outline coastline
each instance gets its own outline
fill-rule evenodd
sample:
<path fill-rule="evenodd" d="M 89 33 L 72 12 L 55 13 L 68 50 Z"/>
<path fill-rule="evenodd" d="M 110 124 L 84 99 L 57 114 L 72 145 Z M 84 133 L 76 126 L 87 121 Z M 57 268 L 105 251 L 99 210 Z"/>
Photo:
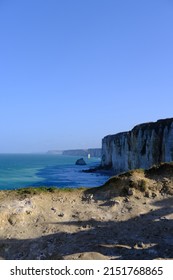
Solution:
<path fill-rule="evenodd" d="M 91 168 L 84 170 L 82 170 L 82 172 L 87 173 L 92 173 L 96 174 L 110 176 L 108 177 L 114 176 L 116 175 L 114 170 L 109 166 L 103 168 L 101 165 L 99 165 L 93 168 Z"/>
<path fill-rule="evenodd" d="M 69 259 L 73 260 L 88 259 L 173 259 L 173 248 L 172 237 L 170 233 L 172 229 L 173 212 L 172 208 L 173 202 L 173 194 L 172 177 L 173 169 L 171 165 L 162 165 L 159 170 L 153 169 L 148 171 L 140 170 L 132 171 L 111 178 L 102 186 L 95 188 L 63 189 L 44 188 L 40 189 L 35 188 L 6 191 L 0 191 L 0 259 Z"/>

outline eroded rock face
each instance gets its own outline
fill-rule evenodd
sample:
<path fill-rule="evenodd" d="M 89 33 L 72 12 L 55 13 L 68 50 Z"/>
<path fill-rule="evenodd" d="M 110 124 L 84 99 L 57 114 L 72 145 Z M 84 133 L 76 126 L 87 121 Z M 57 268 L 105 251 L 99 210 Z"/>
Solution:
<path fill-rule="evenodd" d="M 162 162 L 169 162 L 173 161 L 173 118 L 168 119 L 160 120 L 156 122 L 146 123 L 135 126 L 132 130 L 128 132 L 124 132 L 113 135 L 109 135 L 103 138 L 102 143 L 102 159 L 101 163 L 102 167 L 112 167 L 116 173 L 118 173 L 138 168 L 148 168 L 155 164 L 158 164 Z"/>

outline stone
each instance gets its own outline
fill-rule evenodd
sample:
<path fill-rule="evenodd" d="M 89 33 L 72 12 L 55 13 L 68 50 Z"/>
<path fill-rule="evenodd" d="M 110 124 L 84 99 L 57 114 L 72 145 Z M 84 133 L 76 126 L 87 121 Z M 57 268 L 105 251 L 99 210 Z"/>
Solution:
<path fill-rule="evenodd" d="M 53 207 L 50 209 L 55 213 L 56 213 L 56 209 Z"/>
<path fill-rule="evenodd" d="M 130 196 L 134 194 L 133 190 L 134 189 L 130 188 L 127 190 L 127 194 Z"/>
<path fill-rule="evenodd" d="M 84 199 L 86 200 L 84 201 L 88 201 L 86 202 L 91 203 L 93 199 L 93 194 L 87 194 Z"/>
<path fill-rule="evenodd" d="M 75 164 L 78 165 L 86 165 L 86 163 L 83 158 L 81 158 L 77 160 Z"/>
<path fill-rule="evenodd" d="M 152 198 L 154 198 L 158 195 L 156 193 L 152 192 Z"/>
<path fill-rule="evenodd" d="M 64 215 L 64 213 L 62 212 L 58 214 L 59 217 L 63 217 Z"/>
<path fill-rule="evenodd" d="M 8 221 L 10 224 L 10 225 L 14 226 L 16 223 L 20 221 L 20 220 L 16 214 L 12 214 L 8 219 Z"/>
<path fill-rule="evenodd" d="M 124 202 L 129 202 L 130 201 L 128 197 L 125 197 L 124 200 Z"/>
<path fill-rule="evenodd" d="M 29 210 L 26 210 L 26 214 L 29 215 L 33 212 Z"/>

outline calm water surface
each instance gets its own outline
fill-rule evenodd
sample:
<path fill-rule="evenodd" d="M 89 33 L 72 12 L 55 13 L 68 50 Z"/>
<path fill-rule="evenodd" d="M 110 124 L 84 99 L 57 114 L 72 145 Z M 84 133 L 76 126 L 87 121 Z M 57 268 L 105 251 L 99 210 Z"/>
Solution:
<path fill-rule="evenodd" d="M 104 183 L 108 178 L 108 176 L 101 175 L 89 173 L 85 173 L 81 172 L 81 170 L 90 168 L 100 164 L 100 160 L 96 158 L 88 159 L 84 158 L 87 164 L 86 166 L 79 166 L 75 165 L 76 160 L 81 157 L 59 155 L 41 154 L 0 154 L 0 189 L 15 189 L 23 187 L 34 186 L 54 186 L 62 188 L 65 187 L 69 187 L 74 188 L 83 186 L 88 187 L 95 187 L 100 185 Z"/>

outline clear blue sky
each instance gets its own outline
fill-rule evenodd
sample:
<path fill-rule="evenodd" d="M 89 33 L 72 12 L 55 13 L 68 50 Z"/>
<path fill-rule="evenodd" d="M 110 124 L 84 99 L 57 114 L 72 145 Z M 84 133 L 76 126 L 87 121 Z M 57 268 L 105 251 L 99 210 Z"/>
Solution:
<path fill-rule="evenodd" d="M 11 0 L 0 0 L 0 152 L 45 152 L 51 149 L 59 149 L 101 147 L 101 139 L 106 135 L 128 130 L 137 124 L 173 116 L 173 0 L 167 0 Z"/>

